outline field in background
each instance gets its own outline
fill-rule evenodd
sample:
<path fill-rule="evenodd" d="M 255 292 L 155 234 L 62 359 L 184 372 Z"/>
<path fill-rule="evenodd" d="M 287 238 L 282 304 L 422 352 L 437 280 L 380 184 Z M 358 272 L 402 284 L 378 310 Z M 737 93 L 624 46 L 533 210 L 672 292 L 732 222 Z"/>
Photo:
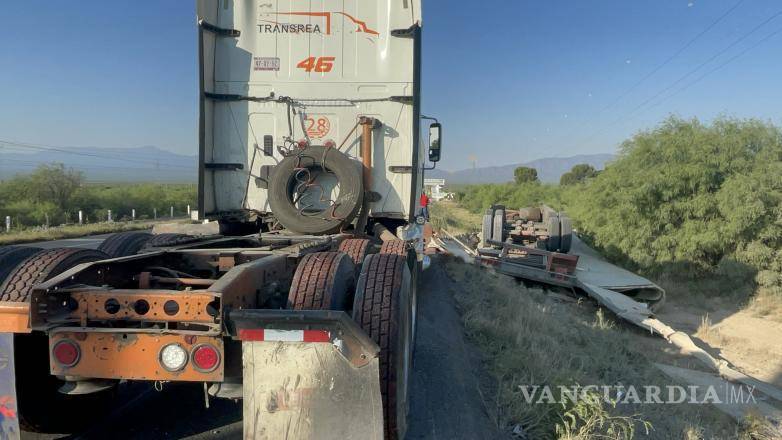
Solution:
<path fill-rule="evenodd" d="M 26 229 L 9 233 L 4 233 L 0 234 L 0 246 L 6 245 L 57 240 L 126 231 L 151 229 L 156 222 L 154 221 L 139 221 L 135 222 L 107 222 L 83 225 L 73 225 L 45 228 Z"/>
<path fill-rule="evenodd" d="M 95 233 L 116 230 L 117 225 L 96 225 L 109 220 L 109 210 L 112 220 L 121 222 L 134 219 L 142 221 L 168 218 L 175 217 L 188 216 L 188 208 L 196 209 L 196 184 L 116 183 L 87 183 L 81 173 L 67 168 L 60 164 L 42 165 L 30 174 L 17 176 L 0 182 L 0 238 L 6 231 L 6 218 L 10 218 L 11 232 L 16 235 L 45 234 L 39 230 L 62 225 L 58 230 L 70 233 Z M 70 227 L 79 223 L 79 212 L 82 213 L 82 223 L 92 226 Z"/>

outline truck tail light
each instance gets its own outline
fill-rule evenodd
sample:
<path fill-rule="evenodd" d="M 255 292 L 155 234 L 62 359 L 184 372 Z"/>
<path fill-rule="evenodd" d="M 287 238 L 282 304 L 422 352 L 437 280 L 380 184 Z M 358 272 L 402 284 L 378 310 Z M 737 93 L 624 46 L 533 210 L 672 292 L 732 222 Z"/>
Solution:
<path fill-rule="evenodd" d="M 62 366 L 67 367 L 71 367 L 77 364 L 80 358 L 80 348 L 75 342 L 66 339 L 57 342 L 52 349 L 52 355 L 55 361 Z"/>
<path fill-rule="evenodd" d="M 200 344 L 193 348 L 191 355 L 192 362 L 195 369 L 202 372 L 210 372 L 217 368 L 220 362 L 220 353 L 214 346 L 207 344 Z"/>
<path fill-rule="evenodd" d="M 172 343 L 166 345 L 161 349 L 159 357 L 160 364 L 167 370 L 171 372 L 181 371 L 187 363 L 188 359 L 188 355 L 185 349 L 179 343 Z"/>

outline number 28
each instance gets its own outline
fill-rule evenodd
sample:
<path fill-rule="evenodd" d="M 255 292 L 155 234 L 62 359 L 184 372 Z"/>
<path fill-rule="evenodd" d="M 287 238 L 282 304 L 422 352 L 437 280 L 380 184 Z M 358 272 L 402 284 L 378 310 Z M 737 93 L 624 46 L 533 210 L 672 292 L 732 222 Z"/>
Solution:
<path fill-rule="evenodd" d="M 298 63 L 297 68 L 303 69 L 307 72 L 313 72 L 311 71 L 322 73 L 329 72 L 332 70 L 335 57 L 310 57 L 305 59 Z"/>

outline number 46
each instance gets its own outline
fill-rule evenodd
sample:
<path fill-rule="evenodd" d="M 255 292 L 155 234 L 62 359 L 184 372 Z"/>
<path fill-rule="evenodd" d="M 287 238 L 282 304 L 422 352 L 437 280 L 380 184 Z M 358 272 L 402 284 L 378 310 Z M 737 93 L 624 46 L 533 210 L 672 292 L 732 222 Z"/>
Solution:
<path fill-rule="evenodd" d="M 335 57 L 310 57 L 305 59 L 298 63 L 297 68 L 303 69 L 307 72 L 329 72 L 332 70 Z"/>

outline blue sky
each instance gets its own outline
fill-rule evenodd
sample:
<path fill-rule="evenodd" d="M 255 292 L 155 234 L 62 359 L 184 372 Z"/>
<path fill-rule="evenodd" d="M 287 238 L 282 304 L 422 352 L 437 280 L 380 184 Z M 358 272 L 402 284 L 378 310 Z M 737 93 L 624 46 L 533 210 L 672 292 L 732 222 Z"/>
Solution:
<path fill-rule="evenodd" d="M 492 165 L 522 162 L 543 157 L 609 152 L 634 132 L 654 125 L 669 114 L 708 120 L 718 115 L 763 118 L 782 125 L 782 58 L 780 53 L 782 22 L 782 3 L 776 0 L 645 0 L 573 0 L 569 1 L 485 0 L 479 3 L 449 0 L 424 0 L 424 113 L 440 118 L 445 130 L 442 168 L 451 169 Z M 29 1 L 4 4 L 0 32 L 0 139 L 55 145 L 125 146 L 155 145 L 180 153 L 196 153 L 196 48 L 194 6 L 191 1 Z M 711 61 L 687 77 L 680 78 L 713 57 Z M 728 11 L 708 32 L 701 33 Z M 769 21 L 748 36 L 757 25 Z M 680 49 L 700 34 L 685 50 Z"/>

